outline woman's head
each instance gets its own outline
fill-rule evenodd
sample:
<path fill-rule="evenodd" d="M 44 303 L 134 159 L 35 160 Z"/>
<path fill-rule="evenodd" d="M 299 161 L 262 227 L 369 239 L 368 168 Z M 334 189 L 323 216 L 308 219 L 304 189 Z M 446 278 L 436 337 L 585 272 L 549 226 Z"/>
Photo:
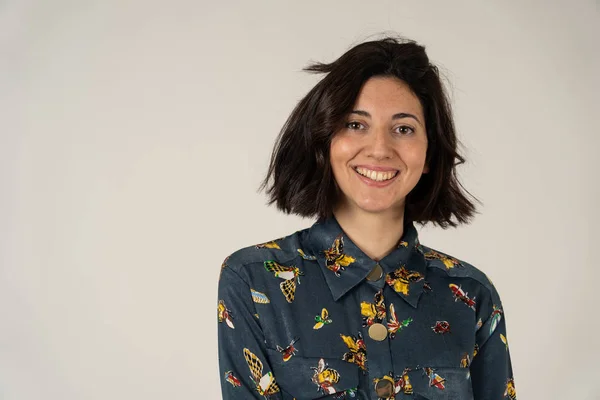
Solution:
<path fill-rule="evenodd" d="M 386 212 L 390 210 L 404 210 L 405 219 L 416 222 L 455 226 L 452 216 L 463 224 L 475 213 L 475 206 L 464 196 L 454 168 L 465 160 L 457 152 L 457 140 L 450 106 L 436 67 L 430 63 L 424 47 L 410 40 L 388 37 L 356 45 L 331 64 L 314 63 L 303 70 L 327 74 L 297 105 L 282 128 L 273 152 L 269 169 L 261 188 L 266 186 L 270 201 L 283 211 L 307 217 L 328 217 L 337 206 L 357 207 L 370 212 Z M 364 179 L 359 172 L 377 180 L 392 177 L 390 181 L 377 183 L 368 178 Z M 367 170 L 390 170 L 392 174 L 376 174 Z"/>
<path fill-rule="evenodd" d="M 339 209 L 359 209 L 373 213 L 389 212 L 393 217 L 404 213 L 406 195 L 414 188 L 421 177 L 428 169 L 425 164 L 427 148 L 426 126 L 420 101 L 404 82 L 395 77 L 382 75 L 369 78 L 363 85 L 352 109 L 344 120 L 342 125 L 333 135 L 330 147 L 330 162 L 335 181 L 340 193 L 335 207 Z"/>

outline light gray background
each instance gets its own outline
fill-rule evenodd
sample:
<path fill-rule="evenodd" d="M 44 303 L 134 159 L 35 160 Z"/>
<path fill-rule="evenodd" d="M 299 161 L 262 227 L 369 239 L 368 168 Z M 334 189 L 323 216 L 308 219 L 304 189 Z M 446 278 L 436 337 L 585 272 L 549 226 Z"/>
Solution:
<path fill-rule="evenodd" d="M 265 206 L 265 196 L 256 192 L 277 133 L 292 108 L 319 78 L 299 71 L 310 60 L 331 61 L 347 49 L 381 31 L 395 31 L 423 43 L 448 80 L 459 133 L 468 162 L 458 170 L 466 188 L 485 202 L 473 224 L 452 230 L 420 229 L 421 242 L 470 262 L 485 271 L 495 283 L 503 299 L 519 399 L 598 399 L 598 265 L 592 251 L 598 244 L 598 162 L 599 24 L 597 3 L 590 1 L 445 1 L 172 1 L 92 0 L 12 1 L 0 1 L 0 398 L 8 400 L 53 399 L 220 399 L 216 344 L 216 288 L 220 264 L 229 252 L 310 226 L 313 221 L 287 216 Z"/>

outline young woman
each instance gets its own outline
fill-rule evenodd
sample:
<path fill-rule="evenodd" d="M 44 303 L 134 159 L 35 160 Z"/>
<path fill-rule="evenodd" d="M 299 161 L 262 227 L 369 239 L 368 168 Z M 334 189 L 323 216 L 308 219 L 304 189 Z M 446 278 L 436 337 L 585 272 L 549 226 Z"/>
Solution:
<path fill-rule="evenodd" d="M 391 38 L 359 44 L 330 64 L 315 63 L 304 70 L 327 74 L 297 105 L 280 133 L 264 183 L 272 203 L 285 212 L 318 218 L 312 226 L 282 238 L 238 250 L 226 258 L 222 265 L 218 293 L 219 362 L 223 399 L 454 399 L 469 400 L 516 399 L 502 306 L 498 292 L 484 273 L 469 263 L 420 243 L 415 225 L 430 222 L 444 228 L 468 222 L 476 211 L 461 189 L 454 169 L 465 160 L 457 151 L 457 140 L 450 106 L 436 67 L 430 63 L 424 48 L 413 41 Z"/>

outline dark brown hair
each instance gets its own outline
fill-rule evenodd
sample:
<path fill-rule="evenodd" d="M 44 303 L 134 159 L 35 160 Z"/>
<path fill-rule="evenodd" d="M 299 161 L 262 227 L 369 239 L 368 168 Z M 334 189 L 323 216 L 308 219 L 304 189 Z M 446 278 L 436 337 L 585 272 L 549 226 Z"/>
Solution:
<path fill-rule="evenodd" d="M 376 76 L 393 76 L 405 81 L 421 102 L 425 118 L 428 143 L 426 162 L 430 171 L 422 175 L 416 187 L 406 196 L 405 219 L 423 224 L 430 222 L 445 228 L 449 225 L 454 227 L 458 224 L 450 219 L 453 215 L 460 223 L 467 223 L 476 212 L 474 204 L 465 196 L 465 192 L 456 175 L 456 167 L 466 161 L 457 151 L 458 144 L 450 104 L 440 78 L 438 68 L 430 62 L 424 47 L 409 39 L 388 36 L 383 39 L 365 42 L 353 47 L 336 60 L 329 64 L 317 62 L 304 67 L 304 71 L 326 74 L 295 107 L 280 132 L 273 150 L 267 174 L 259 189 L 267 188 L 268 204 L 276 203 L 277 209 L 305 217 L 325 218 L 331 215 L 339 195 L 333 175 L 329 157 L 331 140 L 352 108 L 363 84 L 370 78 Z"/>

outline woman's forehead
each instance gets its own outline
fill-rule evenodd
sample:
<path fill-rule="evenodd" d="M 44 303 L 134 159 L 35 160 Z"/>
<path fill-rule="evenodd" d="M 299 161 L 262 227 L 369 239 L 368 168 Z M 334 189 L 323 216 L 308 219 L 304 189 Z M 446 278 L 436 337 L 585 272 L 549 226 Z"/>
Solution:
<path fill-rule="evenodd" d="M 411 89 L 408 84 L 394 77 L 373 77 L 366 81 L 361 88 L 354 104 L 353 110 L 359 110 L 366 111 L 371 117 L 388 115 L 393 115 L 401 112 L 422 115 L 422 107 L 418 98 Z"/>

